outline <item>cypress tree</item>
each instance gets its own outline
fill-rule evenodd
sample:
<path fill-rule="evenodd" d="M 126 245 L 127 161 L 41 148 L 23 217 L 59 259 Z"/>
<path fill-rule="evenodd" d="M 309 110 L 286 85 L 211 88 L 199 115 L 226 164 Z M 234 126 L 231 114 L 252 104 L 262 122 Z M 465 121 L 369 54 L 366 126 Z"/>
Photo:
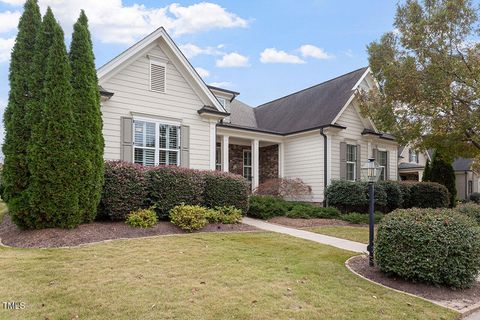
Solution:
<path fill-rule="evenodd" d="M 9 74 L 10 89 L 7 107 L 4 114 L 5 136 L 3 147 L 4 158 L 3 175 L 3 198 L 7 203 L 13 219 L 20 227 L 26 227 L 29 210 L 29 206 L 27 192 L 29 176 L 29 171 L 27 163 L 27 148 L 31 133 L 30 128 L 26 123 L 27 103 L 32 99 L 30 86 L 32 70 L 32 63 L 37 33 L 41 25 L 41 17 L 39 8 L 36 0 L 27 0 L 24 6 L 24 11 L 20 19 L 15 43 L 12 51 Z"/>
<path fill-rule="evenodd" d="M 430 181 L 439 183 L 444 185 L 448 190 L 450 194 L 450 207 L 454 207 L 456 198 L 456 188 L 455 179 L 456 181 L 455 173 L 452 166 L 450 161 L 439 152 L 435 151 L 432 159 L 430 177 Z"/>
<path fill-rule="evenodd" d="M 35 228 L 54 227 L 74 227 L 81 223 L 78 207 L 78 182 L 80 178 L 74 169 L 76 161 L 75 138 L 75 129 L 72 107 L 72 101 L 71 70 L 64 42 L 64 36 L 61 27 L 56 23 L 52 37 L 52 42 L 47 59 L 47 65 L 44 84 L 45 101 L 43 115 L 39 125 L 33 133 L 30 151 L 32 153 L 31 170 L 32 179 L 29 188 L 31 203 L 38 206 L 35 224 Z"/>
<path fill-rule="evenodd" d="M 422 181 L 426 181 L 424 182 L 430 181 L 431 177 L 431 166 L 430 161 L 431 160 L 427 159 L 424 171 L 422 177 Z"/>
<path fill-rule="evenodd" d="M 71 83 L 73 90 L 73 112 L 76 125 L 76 133 L 78 145 L 78 169 L 82 178 L 79 188 L 79 208 L 84 221 L 89 222 L 95 218 L 102 190 L 104 173 L 103 159 L 104 143 L 102 131 L 102 120 L 100 108 L 100 98 L 91 37 L 88 28 L 88 20 L 83 10 L 74 26 L 70 51 L 70 60 L 72 71 Z"/>

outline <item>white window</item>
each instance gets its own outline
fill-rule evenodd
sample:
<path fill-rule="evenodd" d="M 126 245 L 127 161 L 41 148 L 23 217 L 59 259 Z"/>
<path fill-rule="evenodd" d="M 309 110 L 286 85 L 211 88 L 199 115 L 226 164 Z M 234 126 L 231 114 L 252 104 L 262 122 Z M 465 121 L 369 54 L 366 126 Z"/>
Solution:
<path fill-rule="evenodd" d="M 243 150 L 243 176 L 247 181 L 251 182 L 252 180 L 252 154 L 251 150 Z"/>
<path fill-rule="evenodd" d="M 356 175 L 357 155 L 357 147 L 358 146 L 354 145 L 347 144 L 347 152 L 346 167 L 347 165 L 346 172 L 346 179 L 350 181 L 355 181 L 356 179 Z"/>
<path fill-rule="evenodd" d="M 134 119 L 134 162 L 145 166 L 166 165 L 180 165 L 180 125 L 168 124 L 151 120 L 144 120 Z"/>
<path fill-rule="evenodd" d="M 222 162 L 221 164 L 222 157 L 221 155 L 222 151 L 221 144 L 219 143 L 217 143 L 216 148 L 216 164 L 215 166 L 217 171 L 221 171 L 222 169 Z"/>
<path fill-rule="evenodd" d="M 164 93 L 166 92 L 166 63 L 159 62 L 154 60 L 150 60 L 150 87 L 151 91 L 159 92 Z"/>
<path fill-rule="evenodd" d="M 418 151 L 415 151 L 409 150 L 409 162 L 412 163 L 418 163 L 419 161 L 419 155 Z"/>
<path fill-rule="evenodd" d="M 379 180 L 386 180 L 386 173 L 388 160 L 388 155 L 387 151 L 378 151 L 377 156 L 378 154 L 378 158 L 377 161 L 379 165 L 382 169 L 380 175 Z"/>
<path fill-rule="evenodd" d="M 227 101 L 225 98 L 217 97 L 217 99 L 224 108 L 226 107 Z"/>

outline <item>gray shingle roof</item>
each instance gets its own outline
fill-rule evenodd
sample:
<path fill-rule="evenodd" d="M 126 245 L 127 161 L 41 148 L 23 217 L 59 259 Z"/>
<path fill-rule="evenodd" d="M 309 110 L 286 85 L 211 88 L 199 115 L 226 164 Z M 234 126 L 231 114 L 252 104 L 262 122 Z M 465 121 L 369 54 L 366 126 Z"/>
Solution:
<path fill-rule="evenodd" d="M 254 112 L 254 109 L 250 106 L 238 100 L 233 100 L 230 105 L 230 114 L 231 112 L 230 120 L 232 124 L 246 127 L 257 128 L 257 124 Z"/>
<path fill-rule="evenodd" d="M 470 171 L 473 163 L 473 159 L 461 158 L 456 158 L 452 164 L 454 171 Z"/>
<path fill-rule="evenodd" d="M 257 123 L 259 129 L 274 131 L 284 133 L 291 133 L 308 129 L 324 126 L 331 124 L 353 93 L 352 89 L 368 68 L 362 68 L 314 86 L 272 101 L 257 107 L 254 111 Z"/>
<path fill-rule="evenodd" d="M 420 168 L 424 168 L 424 166 L 419 164 L 409 163 L 400 163 L 398 166 L 399 169 L 409 169 Z"/>

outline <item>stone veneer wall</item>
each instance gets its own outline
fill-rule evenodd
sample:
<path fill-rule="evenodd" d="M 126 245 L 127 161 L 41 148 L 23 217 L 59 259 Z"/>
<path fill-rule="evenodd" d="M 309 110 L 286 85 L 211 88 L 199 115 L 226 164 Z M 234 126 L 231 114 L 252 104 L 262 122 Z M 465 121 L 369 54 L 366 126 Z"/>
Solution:
<path fill-rule="evenodd" d="M 259 151 L 259 172 L 260 178 L 259 182 L 262 183 L 269 179 L 278 177 L 278 145 L 273 145 L 265 147 L 261 147 Z M 243 150 L 249 150 L 252 148 L 250 146 L 238 145 L 229 144 L 229 171 L 236 174 L 243 175 Z"/>

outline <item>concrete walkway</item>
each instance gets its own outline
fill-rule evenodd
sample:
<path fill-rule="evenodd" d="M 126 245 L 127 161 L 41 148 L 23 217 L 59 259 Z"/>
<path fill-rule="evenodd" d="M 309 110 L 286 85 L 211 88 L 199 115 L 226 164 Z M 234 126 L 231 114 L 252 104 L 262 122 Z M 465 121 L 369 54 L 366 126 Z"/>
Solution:
<path fill-rule="evenodd" d="M 286 234 L 291 236 L 308 240 L 323 244 L 330 245 L 342 249 L 346 250 L 360 253 L 367 252 L 367 245 L 360 243 L 352 241 L 329 236 L 315 233 L 303 230 L 292 228 L 270 223 L 260 220 L 244 217 L 242 221 L 243 223 L 263 230 Z"/>

